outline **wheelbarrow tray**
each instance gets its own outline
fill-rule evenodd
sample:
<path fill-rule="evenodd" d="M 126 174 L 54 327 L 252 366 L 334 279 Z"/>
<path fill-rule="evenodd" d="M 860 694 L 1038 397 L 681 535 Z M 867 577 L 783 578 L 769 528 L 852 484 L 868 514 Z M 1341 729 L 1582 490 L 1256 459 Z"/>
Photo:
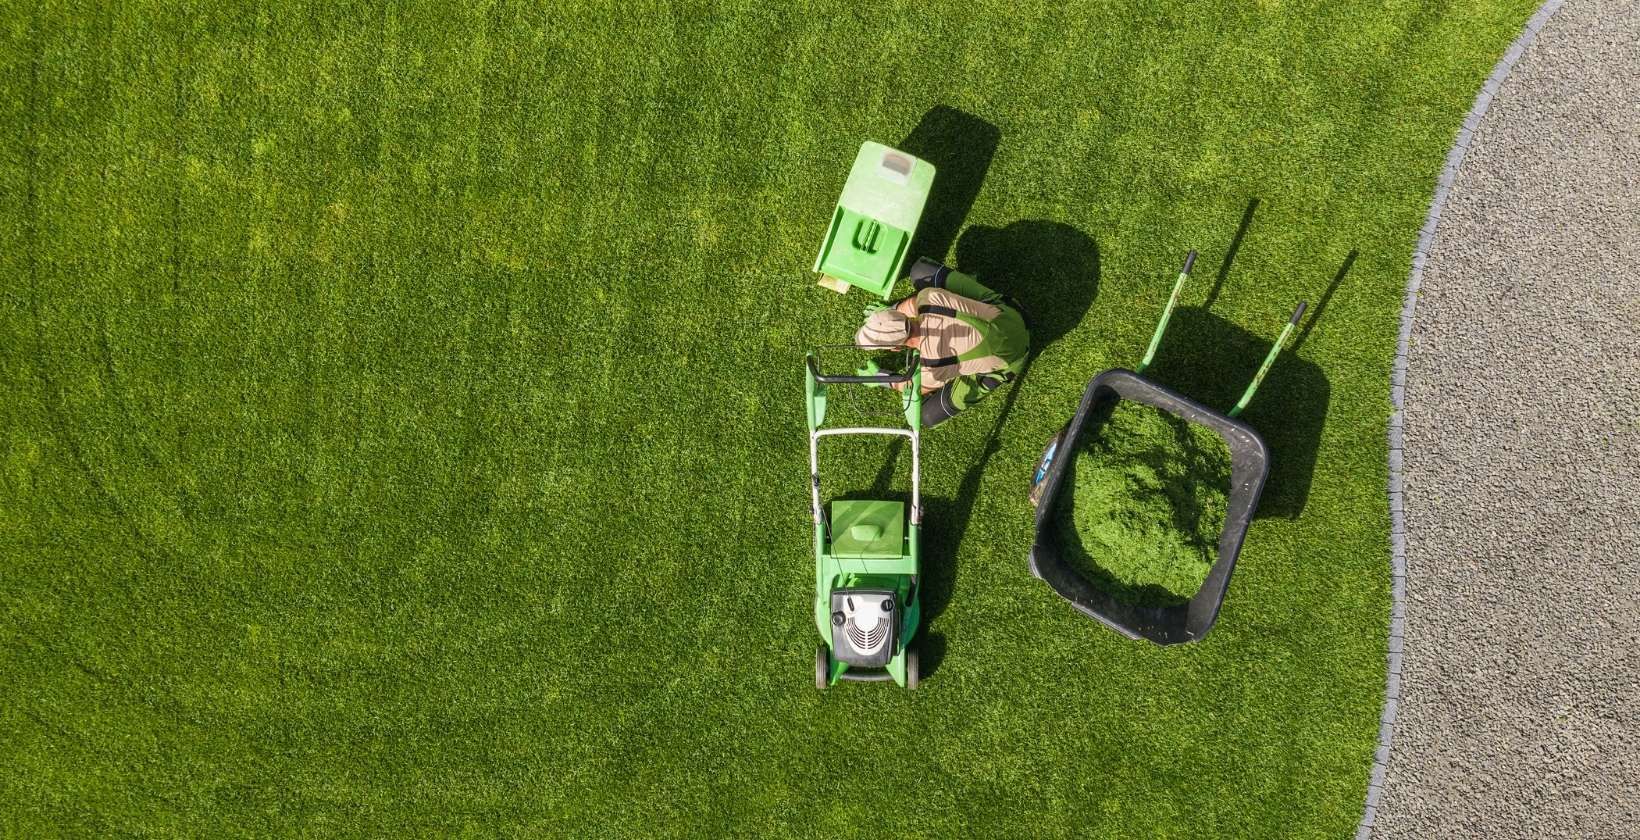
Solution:
<path fill-rule="evenodd" d="M 1268 450 L 1263 440 L 1251 427 L 1125 369 L 1105 370 L 1089 382 L 1075 416 L 1049 446 L 1037 471 L 1036 483 L 1041 484 L 1035 518 L 1035 536 L 1029 559 L 1030 571 L 1080 611 L 1128 637 L 1168 645 L 1199 640 L 1213 627 L 1221 607 L 1250 521 L 1255 511 L 1268 473 Z M 1096 433 L 1097 429 L 1084 429 L 1096 409 L 1111 400 L 1126 400 L 1151 406 L 1218 433 L 1231 453 L 1231 481 L 1225 525 L 1218 540 L 1216 559 L 1200 589 L 1186 603 L 1149 608 L 1124 602 L 1091 583 L 1065 559 L 1057 522 L 1059 493 L 1071 491 L 1062 485 L 1067 465 L 1083 432 Z"/>

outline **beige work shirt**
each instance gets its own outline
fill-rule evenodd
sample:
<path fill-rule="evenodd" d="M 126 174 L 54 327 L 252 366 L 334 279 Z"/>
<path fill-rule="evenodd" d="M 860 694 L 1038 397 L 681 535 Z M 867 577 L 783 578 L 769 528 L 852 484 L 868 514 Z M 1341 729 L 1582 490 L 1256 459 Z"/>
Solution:
<path fill-rule="evenodd" d="M 943 357 L 959 357 L 981 344 L 982 337 L 978 330 L 956 318 L 941 314 L 929 313 L 917 317 L 916 331 L 923 338 L 918 350 L 925 364 L 922 379 L 925 387 L 941 386 L 962 376 L 992 372 L 1006 367 L 1006 361 L 994 355 L 988 355 L 940 366 L 926 366 L 926 361 Z M 993 320 L 1002 313 L 998 307 L 955 294 L 940 288 L 929 287 L 917 291 L 916 301 L 919 311 L 924 305 L 941 306 L 988 321 Z"/>

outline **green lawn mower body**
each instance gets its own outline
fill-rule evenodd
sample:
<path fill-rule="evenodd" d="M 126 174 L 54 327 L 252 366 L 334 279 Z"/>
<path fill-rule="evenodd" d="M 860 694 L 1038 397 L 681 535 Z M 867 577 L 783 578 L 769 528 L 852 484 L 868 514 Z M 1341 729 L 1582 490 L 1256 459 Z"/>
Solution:
<path fill-rule="evenodd" d="M 905 688 L 916 688 L 919 678 L 919 663 L 913 641 L 920 623 L 919 573 L 921 376 L 916 351 L 906 351 L 904 370 L 873 375 L 827 375 L 821 369 L 818 353 L 810 352 L 806 360 L 806 393 L 811 465 L 811 504 L 815 549 L 815 579 L 814 616 L 822 641 L 815 654 L 815 687 L 824 689 L 840 681 L 892 681 Z M 825 505 L 821 493 L 818 452 L 821 438 L 847 435 L 889 435 L 906 437 L 911 449 L 911 503 L 895 500 L 836 499 Z M 831 388 L 885 386 L 905 382 L 901 405 L 906 427 L 823 427 Z"/>
<path fill-rule="evenodd" d="M 820 284 L 843 294 L 857 286 L 887 301 L 906 261 L 912 240 L 934 180 L 935 167 L 929 162 L 870 140 L 860 147 L 813 268 L 821 274 Z"/>

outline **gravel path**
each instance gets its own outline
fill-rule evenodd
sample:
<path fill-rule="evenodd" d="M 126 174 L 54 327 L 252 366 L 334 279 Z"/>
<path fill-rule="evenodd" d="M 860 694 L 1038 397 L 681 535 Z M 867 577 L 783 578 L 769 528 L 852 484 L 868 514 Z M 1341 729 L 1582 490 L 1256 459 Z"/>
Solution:
<path fill-rule="evenodd" d="M 1404 649 L 1386 717 L 1395 723 L 1386 779 L 1366 822 L 1378 838 L 1640 838 L 1640 1 L 1568 0 L 1527 46 L 1481 116 L 1458 166 L 1423 263 L 1410 341 L 1403 408 L 1405 555 Z"/>

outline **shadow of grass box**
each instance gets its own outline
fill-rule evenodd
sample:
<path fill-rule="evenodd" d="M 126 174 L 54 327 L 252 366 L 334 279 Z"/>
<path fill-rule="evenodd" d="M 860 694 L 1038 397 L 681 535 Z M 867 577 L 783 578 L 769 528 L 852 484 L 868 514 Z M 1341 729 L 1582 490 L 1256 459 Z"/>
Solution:
<path fill-rule="evenodd" d="M 1065 478 L 1070 492 L 1061 493 L 1056 517 L 1065 559 L 1078 571 L 1122 602 L 1140 606 L 1164 606 L 1185 603 L 1200 589 L 1215 560 L 1218 540 L 1226 519 L 1231 471 L 1230 452 L 1217 432 L 1138 402 L 1115 400 L 1100 409 L 1075 445 Z"/>

